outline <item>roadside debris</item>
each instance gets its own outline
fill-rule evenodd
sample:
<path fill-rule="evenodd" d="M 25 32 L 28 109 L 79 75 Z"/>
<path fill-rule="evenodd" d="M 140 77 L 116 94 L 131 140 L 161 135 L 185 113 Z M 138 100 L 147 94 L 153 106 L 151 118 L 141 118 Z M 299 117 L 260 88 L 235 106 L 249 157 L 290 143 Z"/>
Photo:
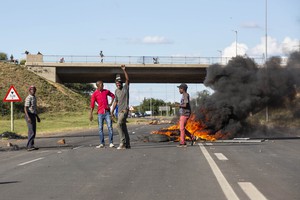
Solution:
<path fill-rule="evenodd" d="M 5 139 L 24 139 L 28 138 L 17 134 L 13 132 L 5 131 L 7 132 L 2 132 L 4 133 L 0 134 L 0 138 Z"/>
<path fill-rule="evenodd" d="M 64 145 L 66 143 L 65 140 L 66 139 L 61 139 L 56 142 L 59 144 Z"/>

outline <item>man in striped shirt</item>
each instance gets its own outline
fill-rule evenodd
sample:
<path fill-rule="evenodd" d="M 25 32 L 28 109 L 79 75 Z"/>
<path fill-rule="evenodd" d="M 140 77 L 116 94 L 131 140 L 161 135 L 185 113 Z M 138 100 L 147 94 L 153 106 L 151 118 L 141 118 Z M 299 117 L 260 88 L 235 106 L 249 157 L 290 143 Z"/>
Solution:
<path fill-rule="evenodd" d="M 36 87 L 32 85 L 32 86 L 29 87 L 29 94 L 26 98 L 25 101 L 24 110 L 25 114 L 25 118 L 28 128 L 28 135 L 27 150 L 29 151 L 36 150 L 39 149 L 34 146 L 34 141 L 36 134 L 36 121 L 40 123 L 40 119 L 37 113 L 37 102 L 35 94 L 36 92 Z"/>

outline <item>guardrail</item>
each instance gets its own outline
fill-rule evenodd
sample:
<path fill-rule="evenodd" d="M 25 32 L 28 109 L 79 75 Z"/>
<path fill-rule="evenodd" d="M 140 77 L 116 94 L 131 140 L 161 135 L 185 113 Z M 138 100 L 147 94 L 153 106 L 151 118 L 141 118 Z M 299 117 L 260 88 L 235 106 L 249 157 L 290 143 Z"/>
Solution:
<path fill-rule="evenodd" d="M 169 56 L 105 56 L 101 58 L 100 56 L 85 56 L 63 55 L 43 55 L 42 58 L 43 62 L 66 63 L 95 63 L 100 62 L 111 64 L 206 64 L 208 65 L 218 63 L 223 65 L 227 64 L 233 57 L 191 57 Z M 263 64 L 265 58 L 259 57 L 261 58 L 251 58 L 258 64 Z M 34 56 L 33 54 L 28 56 Z"/>

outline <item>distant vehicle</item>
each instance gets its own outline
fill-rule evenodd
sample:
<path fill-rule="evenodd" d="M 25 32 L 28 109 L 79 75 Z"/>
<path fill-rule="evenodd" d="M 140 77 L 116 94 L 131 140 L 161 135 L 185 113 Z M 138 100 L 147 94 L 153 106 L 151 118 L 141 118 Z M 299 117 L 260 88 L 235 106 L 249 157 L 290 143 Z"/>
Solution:
<path fill-rule="evenodd" d="M 133 114 L 132 112 L 131 117 L 135 117 L 135 118 L 139 117 L 143 117 L 143 114 L 139 113 L 140 112 L 136 112 L 134 113 Z"/>
<path fill-rule="evenodd" d="M 151 116 L 152 115 L 152 111 L 145 111 L 144 116 Z"/>

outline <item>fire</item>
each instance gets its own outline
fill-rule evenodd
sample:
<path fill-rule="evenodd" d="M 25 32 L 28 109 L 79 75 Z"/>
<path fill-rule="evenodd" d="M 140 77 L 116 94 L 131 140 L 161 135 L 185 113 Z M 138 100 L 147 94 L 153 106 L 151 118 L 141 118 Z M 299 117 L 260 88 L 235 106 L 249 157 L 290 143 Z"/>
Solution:
<path fill-rule="evenodd" d="M 211 131 L 207 129 L 205 128 L 207 128 L 205 124 L 199 120 L 197 120 L 195 115 L 193 113 L 187 122 L 186 129 L 186 130 L 196 137 L 197 139 L 201 138 L 200 139 L 211 141 L 214 141 L 218 139 L 222 138 L 222 134 L 216 134 L 212 135 Z M 180 127 L 178 122 L 177 124 L 169 127 L 165 129 L 162 129 L 157 131 L 153 131 L 152 134 L 159 134 L 166 135 L 172 138 L 174 138 L 175 141 L 178 141 L 180 132 L 179 133 Z M 186 136 L 186 140 L 188 140 L 191 138 L 187 137 Z"/>

